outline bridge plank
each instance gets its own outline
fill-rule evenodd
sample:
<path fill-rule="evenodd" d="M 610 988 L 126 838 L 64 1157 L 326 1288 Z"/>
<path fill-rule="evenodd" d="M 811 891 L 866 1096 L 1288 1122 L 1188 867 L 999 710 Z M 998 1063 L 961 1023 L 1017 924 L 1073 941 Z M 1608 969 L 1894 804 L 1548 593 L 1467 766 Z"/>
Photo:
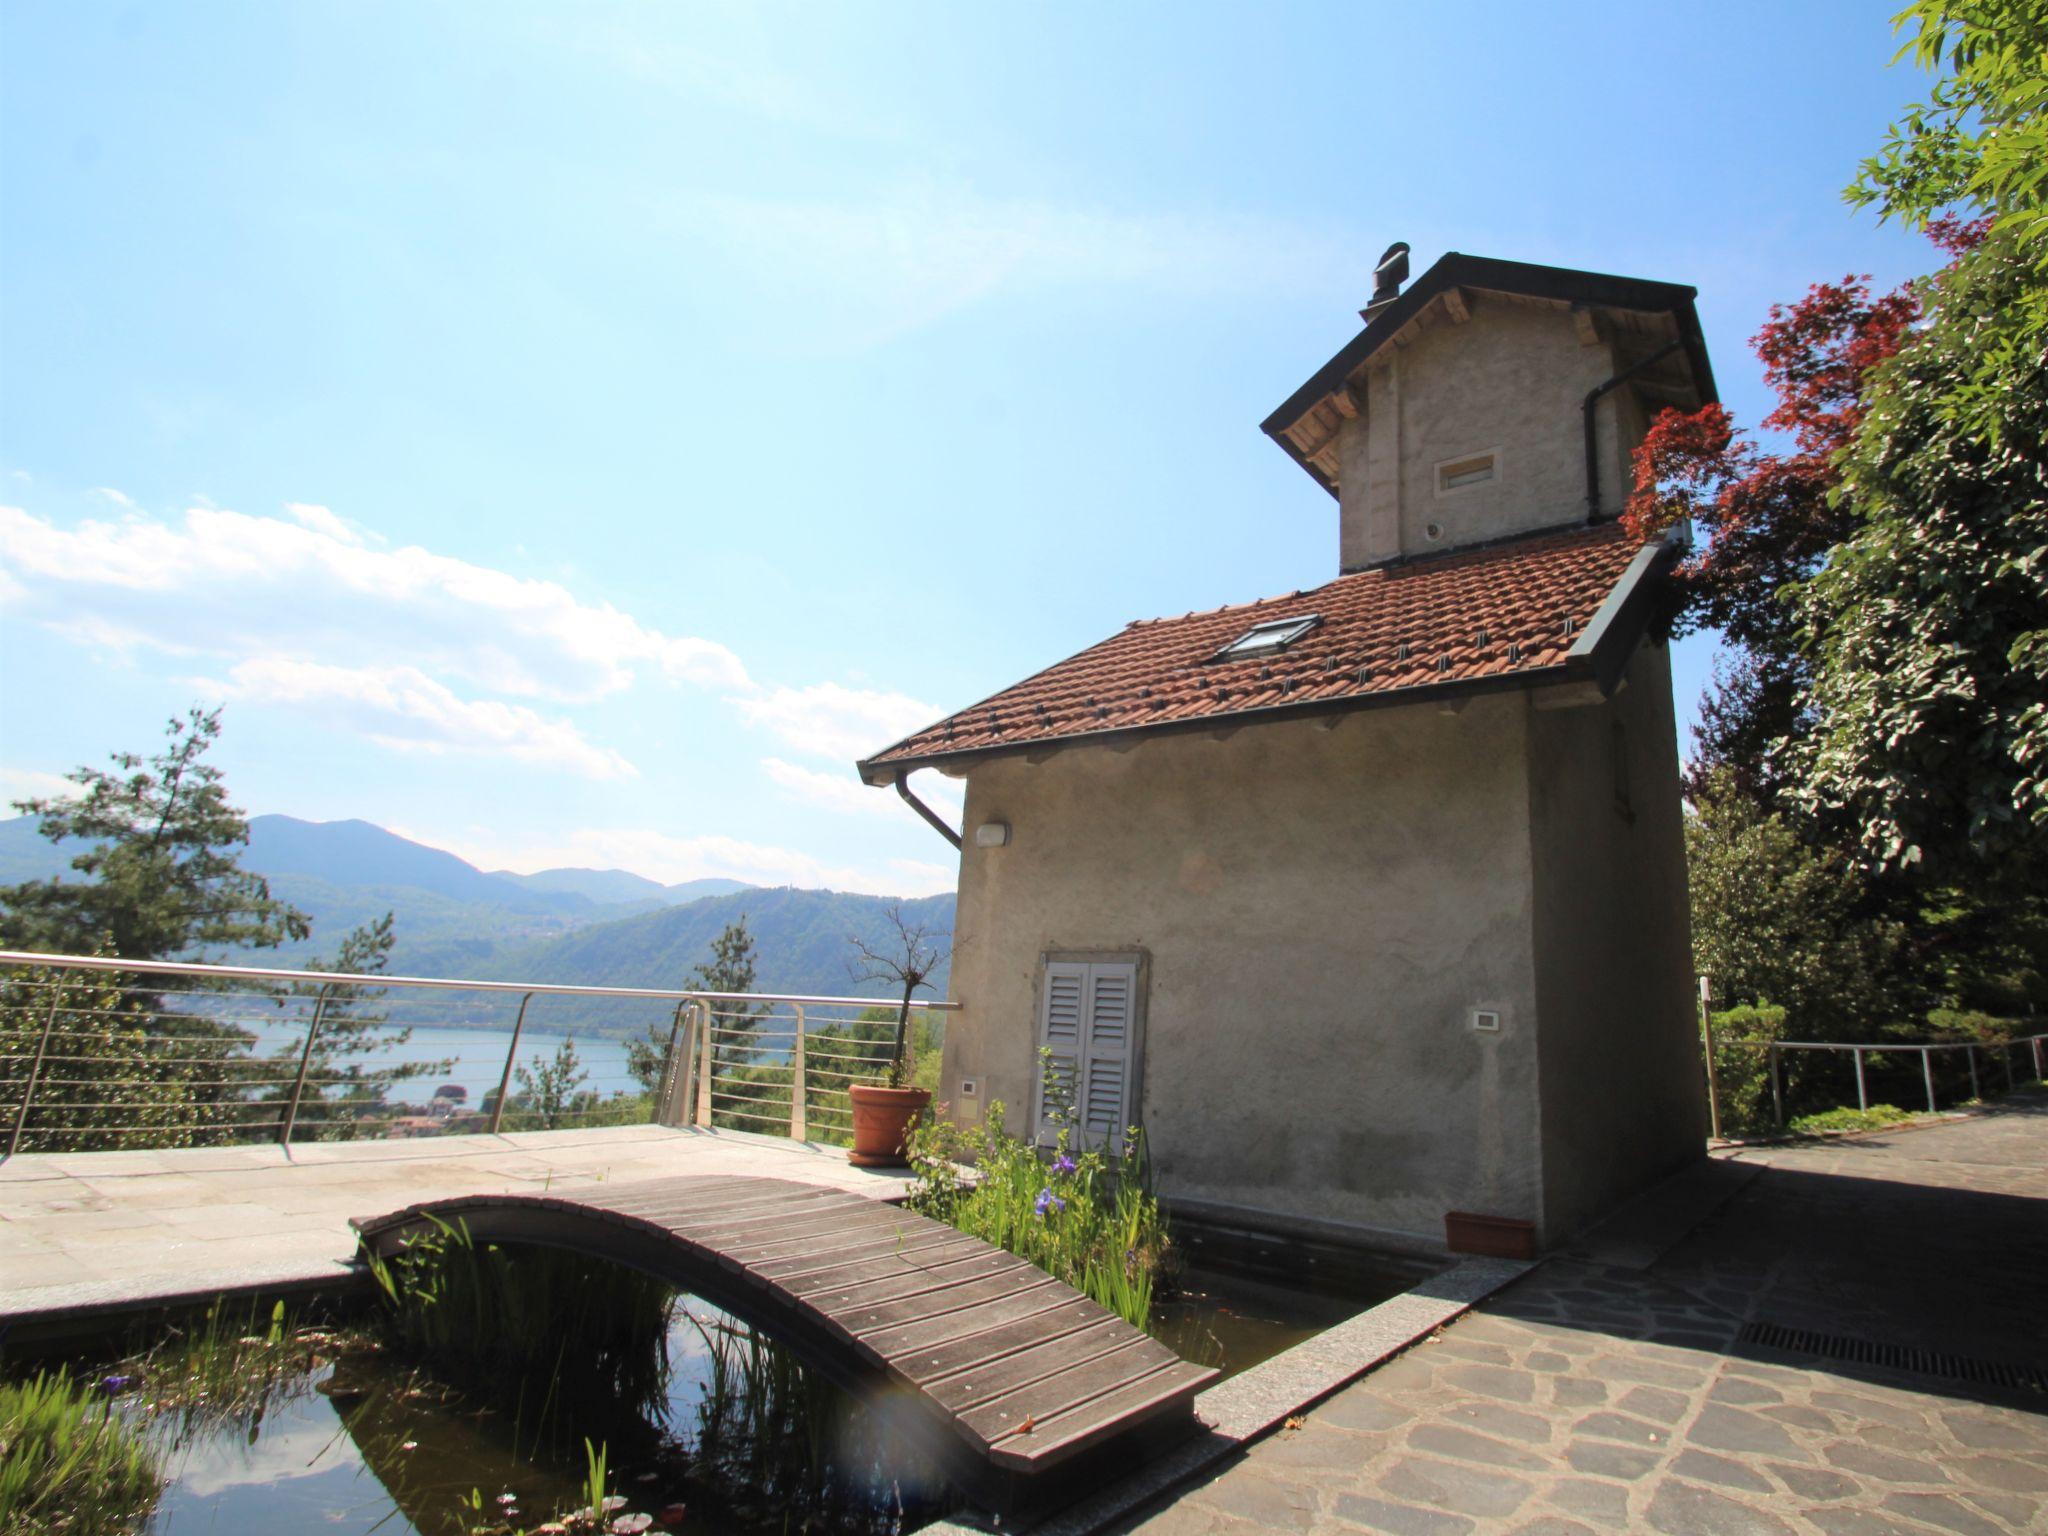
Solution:
<path fill-rule="evenodd" d="M 597 1184 L 533 1195 L 482 1195 L 426 1203 L 354 1223 L 368 1250 L 389 1255 L 432 1219 L 470 1219 L 482 1239 L 551 1243 L 627 1259 L 772 1325 L 778 1314 L 812 1352 L 844 1350 L 852 1380 L 869 1371 L 910 1389 L 930 1420 L 951 1433 L 959 1453 L 977 1456 L 1001 1504 L 1015 1496 L 1012 1478 L 1028 1478 L 1119 1435 L 1155 1424 L 1188 1423 L 1193 1394 L 1216 1373 L 1188 1363 L 1092 1301 L 1020 1258 L 886 1201 L 841 1190 L 768 1178 L 723 1176 Z"/>

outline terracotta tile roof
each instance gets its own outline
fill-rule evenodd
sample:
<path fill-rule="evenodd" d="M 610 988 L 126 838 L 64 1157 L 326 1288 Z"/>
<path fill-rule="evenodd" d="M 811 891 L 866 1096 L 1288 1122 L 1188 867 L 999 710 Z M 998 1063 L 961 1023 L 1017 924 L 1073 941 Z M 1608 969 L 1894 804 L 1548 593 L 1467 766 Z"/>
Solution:
<path fill-rule="evenodd" d="M 1642 546 L 1612 522 L 1354 573 L 1315 589 L 1180 617 L 1135 622 L 1113 637 L 908 737 L 862 764 L 863 772 L 954 754 L 1053 742 L 1086 735 L 1229 717 L 1276 707 L 1374 701 L 1413 688 L 1501 678 L 1559 668 Z M 1259 622 L 1316 614 L 1321 622 L 1279 653 L 1224 662 L 1215 653 Z"/>

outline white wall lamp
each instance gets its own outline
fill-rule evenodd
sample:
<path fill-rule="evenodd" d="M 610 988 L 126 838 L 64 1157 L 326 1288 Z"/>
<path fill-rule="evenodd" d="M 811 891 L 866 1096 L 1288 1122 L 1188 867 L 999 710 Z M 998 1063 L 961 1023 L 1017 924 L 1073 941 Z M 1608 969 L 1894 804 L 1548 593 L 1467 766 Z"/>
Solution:
<path fill-rule="evenodd" d="M 978 848 L 991 848 L 1005 846 L 1010 842 L 1011 828 L 1008 822 L 997 820 L 982 822 L 975 830 L 974 839 Z"/>

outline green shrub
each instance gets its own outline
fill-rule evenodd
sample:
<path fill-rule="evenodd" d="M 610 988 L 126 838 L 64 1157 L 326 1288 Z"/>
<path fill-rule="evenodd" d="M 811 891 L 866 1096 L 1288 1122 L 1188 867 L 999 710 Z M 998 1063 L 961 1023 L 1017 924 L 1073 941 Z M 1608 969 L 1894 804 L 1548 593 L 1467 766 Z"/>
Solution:
<path fill-rule="evenodd" d="M 1762 1046 L 1785 1038 L 1787 1013 L 1782 1007 L 1744 1005 L 1714 1013 L 1715 1069 L 1723 1132 L 1730 1135 L 1767 1134 L 1775 1129 L 1769 1070 L 1769 1052 Z M 1796 1070 L 1797 1063 L 1786 1062 L 1786 1071 Z"/>
<path fill-rule="evenodd" d="M 1074 1126 L 1066 1113 L 1049 1162 L 1036 1147 L 1006 1132 L 1004 1105 L 994 1102 L 981 1129 L 969 1131 L 942 1120 L 919 1126 L 911 1136 L 910 1153 L 915 1179 L 910 1208 L 1027 1259 L 1141 1329 L 1146 1326 L 1170 1244 L 1166 1218 L 1150 1188 L 1141 1134 L 1132 1127 L 1111 1156 L 1100 1150 L 1071 1153 Z M 972 1162 L 972 1174 L 962 1174 L 960 1164 Z"/>
<path fill-rule="evenodd" d="M 1795 1135 L 1818 1135 L 1822 1133 L 1871 1130 L 1912 1120 L 1912 1113 L 1888 1104 L 1876 1104 L 1866 1109 L 1840 1108 L 1793 1118 L 1787 1128 Z"/>
<path fill-rule="evenodd" d="M 134 1527 L 154 1506 L 162 1481 L 159 1466 L 137 1431 L 124 1422 L 105 1395 L 61 1372 L 41 1372 L 30 1380 L 0 1384 L 0 1532 L 117 1532 Z"/>

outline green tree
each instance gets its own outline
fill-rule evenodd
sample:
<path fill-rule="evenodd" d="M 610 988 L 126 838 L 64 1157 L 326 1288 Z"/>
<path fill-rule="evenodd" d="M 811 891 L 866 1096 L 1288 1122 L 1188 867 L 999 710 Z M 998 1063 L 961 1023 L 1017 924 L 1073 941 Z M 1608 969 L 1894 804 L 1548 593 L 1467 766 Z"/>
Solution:
<path fill-rule="evenodd" d="M 1784 1008 L 1794 1032 L 1808 1039 L 1867 1039 L 1898 1013 L 1897 980 L 1906 936 L 1873 895 L 1870 878 L 1847 860 L 1811 845 L 1785 817 L 1756 801 L 1724 769 L 1697 785 L 1686 829 L 1696 965 L 1712 977 L 1720 1004 Z"/>
<path fill-rule="evenodd" d="M 576 1112 L 579 1102 L 587 1101 L 593 1096 L 579 1092 L 587 1077 L 576 1051 L 573 1037 L 564 1037 L 551 1059 L 540 1062 L 532 1071 L 522 1064 L 515 1071 L 521 1090 L 514 1105 L 527 1129 L 555 1130 L 567 1116 Z"/>
<path fill-rule="evenodd" d="M 2048 334 L 2048 7 L 2035 0 L 1918 0 L 1895 18 L 1895 27 L 1911 33 L 1902 50 L 1934 77 L 1927 99 L 1907 112 L 1845 193 L 1854 206 L 1875 206 L 1882 217 L 1921 227 L 1972 214 L 1988 219 L 1993 236 L 2021 271 L 2006 308 L 1978 330 L 1979 354 L 1952 385 L 1948 405 L 1954 413 L 1975 418 L 1984 436 L 1997 435 L 2003 390 L 2000 383 L 2029 358 L 2038 358 Z"/>
<path fill-rule="evenodd" d="M 2038 350 L 2027 355 L 1989 342 L 2034 279 L 2010 238 L 1995 233 L 1929 284 L 1930 323 L 1878 374 L 1860 432 L 1842 462 L 1860 523 L 1798 597 L 1806 647 L 1813 660 L 1813 726 L 1797 753 L 1795 803 L 1848 839 L 1872 867 L 1950 883 L 1997 884 L 2010 893 L 2041 893 L 2048 852 L 2048 371 Z M 1965 389 L 1974 391 L 1970 410 L 1956 405 Z"/>
<path fill-rule="evenodd" d="M 237 864 L 248 839 L 248 820 L 228 801 L 220 769 L 202 760 L 220 732 L 220 712 L 194 708 L 183 718 L 170 720 L 164 749 L 148 760 L 127 751 L 112 754 L 113 772 L 83 766 L 68 776 L 82 791 L 76 799 L 34 799 L 15 803 L 15 809 L 39 818 L 39 832 L 54 843 L 74 838 L 84 845 L 70 866 L 85 879 L 32 881 L 0 888 L 0 939 L 12 947 L 82 954 L 106 950 L 124 959 L 191 958 L 209 946 L 268 947 L 307 936 L 310 922 L 303 913 L 271 895 L 266 881 Z"/>
<path fill-rule="evenodd" d="M 756 983 L 755 942 L 743 913 L 712 941 L 710 960 L 694 966 L 684 980 L 682 990 L 718 994 L 746 994 L 754 991 Z M 725 1001 L 712 1004 L 715 1026 L 726 1038 L 713 1046 L 718 1076 L 755 1058 L 759 1049 L 747 1043 L 767 1011 L 764 1005 Z M 651 1023 L 643 1036 L 627 1041 L 627 1068 L 647 1091 L 654 1092 L 662 1075 L 669 1047 L 672 1024 Z"/>
<path fill-rule="evenodd" d="M 292 986 L 287 997 L 299 1000 L 301 1016 L 309 1027 L 317 1013 L 319 1023 L 308 1054 L 303 1040 L 283 1045 L 269 1057 L 251 1064 L 273 1085 L 260 1101 L 272 1105 L 288 1099 L 302 1060 L 308 1086 L 295 1128 L 295 1139 L 352 1139 L 367 1121 L 383 1116 L 393 1084 L 450 1070 L 450 1061 L 409 1061 L 371 1067 L 361 1059 L 370 1053 L 405 1045 L 412 1037 L 411 1027 L 393 1028 L 382 1004 L 387 988 L 310 982 Z M 306 965 L 308 971 L 373 976 L 386 972 L 395 940 L 394 916 L 389 914 L 349 931 L 332 959 L 316 958 Z"/>
<path fill-rule="evenodd" d="M 0 976 L 0 1136 L 10 1132 L 17 1120 L 40 1044 L 43 1058 L 18 1150 L 63 1152 L 184 1146 L 192 1143 L 201 1121 L 191 1080 L 202 1064 L 191 1053 L 150 1032 L 148 1003 L 132 994 L 126 977 L 112 972 L 78 972 L 39 968 Z"/>

